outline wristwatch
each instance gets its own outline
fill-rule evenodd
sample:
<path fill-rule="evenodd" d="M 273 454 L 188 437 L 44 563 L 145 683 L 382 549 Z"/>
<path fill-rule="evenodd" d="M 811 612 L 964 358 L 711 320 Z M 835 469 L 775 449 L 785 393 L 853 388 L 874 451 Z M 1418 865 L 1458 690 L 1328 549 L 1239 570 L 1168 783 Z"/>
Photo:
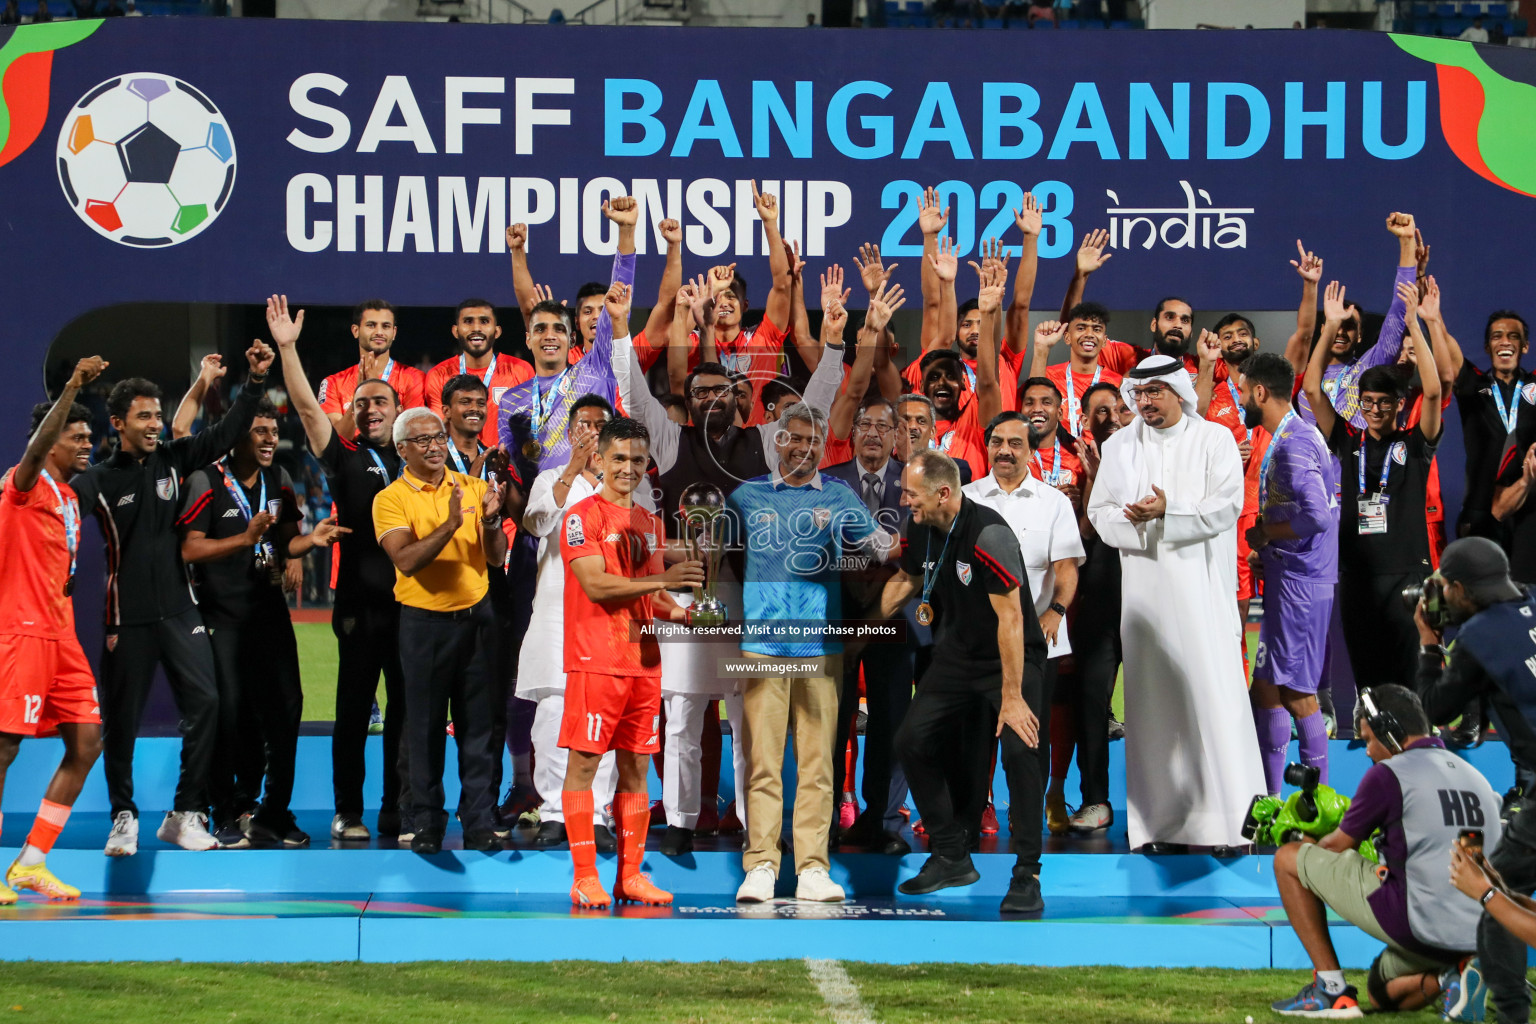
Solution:
<path fill-rule="evenodd" d="M 1442 644 L 1437 643 L 1433 644 L 1421 644 L 1421 655 L 1434 656 L 1441 658 L 1445 656 L 1445 649 Z"/>
<path fill-rule="evenodd" d="M 1058 602 L 1053 602 L 1048 606 L 1048 610 L 1053 611 L 1064 617 L 1067 613 L 1067 608 Z"/>
<path fill-rule="evenodd" d="M 1489 902 L 1499 891 L 1495 886 L 1490 886 L 1488 890 L 1483 894 L 1479 901 L 1481 905 L 1486 906 Z"/>

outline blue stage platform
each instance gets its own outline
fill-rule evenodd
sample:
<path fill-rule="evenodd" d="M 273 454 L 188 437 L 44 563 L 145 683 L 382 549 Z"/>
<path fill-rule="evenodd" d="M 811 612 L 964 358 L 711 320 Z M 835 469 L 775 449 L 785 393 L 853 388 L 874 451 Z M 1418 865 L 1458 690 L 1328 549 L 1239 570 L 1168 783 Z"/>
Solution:
<path fill-rule="evenodd" d="M 738 837 L 701 838 L 695 853 L 672 860 L 651 849 L 644 867 L 677 898 L 673 907 L 576 913 L 567 901 L 571 870 L 567 853 L 532 849 L 521 831 L 497 854 L 464 853 L 453 830 L 444 853 L 423 858 L 378 839 L 366 844 L 333 844 L 326 838 L 330 803 L 328 739 L 303 740 L 297 814 L 316 841 L 310 849 L 186 852 L 159 842 L 152 834 L 173 783 L 175 740 L 141 740 L 142 843 L 136 858 L 108 859 L 100 853 L 108 821 L 99 779 L 93 781 L 49 861 L 55 872 L 87 893 L 77 904 L 46 903 L 26 893 L 18 906 L 0 909 L 0 959 L 239 961 L 653 959 L 697 961 L 825 957 L 896 963 L 931 961 L 1180 967 L 1305 967 L 1305 956 L 1280 910 L 1269 857 L 1145 856 L 1128 852 L 1123 824 L 1094 839 L 1049 838 L 1042 876 L 1047 911 L 1038 920 L 1003 918 L 997 908 L 1011 874 L 1005 836 L 984 840 L 976 885 L 913 899 L 895 895 L 895 885 L 922 866 L 921 840 L 908 836 L 917 852 L 898 859 L 850 849 L 833 854 L 833 874 L 850 892 L 845 906 L 799 904 L 792 901 L 792 879 L 781 880 L 778 901 L 755 907 L 735 904 L 733 894 L 742 877 Z M 10 862 L 57 752 L 49 742 L 26 743 L 7 787 L 3 863 Z M 1381 947 L 1357 929 L 1340 923 L 1333 932 L 1343 962 L 1365 968 Z M 1492 743 L 1467 755 L 1499 789 L 1512 781 L 1506 747 Z M 1333 744 L 1334 784 L 1348 793 L 1367 765 L 1363 751 Z M 599 871 L 611 880 L 614 858 L 602 856 Z M 1123 806 L 1123 782 L 1117 782 L 1113 801 Z M 1117 743 L 1114 779 L 1123 779 Z"/>

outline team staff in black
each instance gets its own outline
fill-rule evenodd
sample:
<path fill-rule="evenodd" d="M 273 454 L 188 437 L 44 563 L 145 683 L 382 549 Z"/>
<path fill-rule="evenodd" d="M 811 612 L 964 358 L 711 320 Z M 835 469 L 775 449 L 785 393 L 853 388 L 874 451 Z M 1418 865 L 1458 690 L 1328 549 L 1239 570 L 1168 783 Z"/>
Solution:
<path fill-rule="evenodd" d="M 1340 614 L 1356 683 L 1361 688 L 1413 678 L 1417 635 L 1410 614 L 1399 597 L 1403 589 L 1421 581 L 1432 571 L 1425 511 L 1429 474 L 1441 433 L 1441 380 L 1411 304 L 1407 316 L 1423 397 L 1418 425 L 1408 430 L 1396 429 L 1405 396 L 1394 368 L 1383 366 L 1365 369 L 1358 381 L 1359 403 L 1367 427 L 1360 431 L 1339 415 L 1323 389 L 1323 370 L 1334 335 L 1344 319 L 1343 287 L 1332 281 L 1325 290 L 1323 331 L 1307 368 L 1304 385 L 1317 425 L 1341 463 L 1341 523 L 1339 532 Z"/>
<path fill-rule="evenodd" d="M 138 851 L 138 809 L 133 800 L 133 756 L 137 732 L 157 662 L 164 666 L 181 719 L 183 747 L 174 805 L 156 835 L 190 850 L 214 849 L 218 844 L 207 830 L 208 780 L 214 752 L 218 700 L 211 648 L 187 578 L 175 525 L 182 480 L 188 473 L 227 452 L 250 425 L 275 353 L 259 340 L 246 351 L 250 379 L 219 424 L 184 439 L 164 440 L 160 389 L 147 379 L 129 378 L 113 386 L 107 405 L 120 445 L 115 453 L 72 480 L 82 510 L 93 509 L 106 541 L 108 565 L 105 649 L 101 663 L 99 694 L 103 721 L 104 766 L 114 822 L 104 851 L 110 856 L 130 856 Z"/>
<path fill-rule="evenodd" d="M 1444 550 L 1438 572 L 1450 621 L 1460 626 L 1448 659 L 1442 643 L 1442 624 L 1432 624 L 1422 601 L 1415 614 L 1421 653 L 1415 686 L 1431 723 L 1449 723 L 1472 700 L 1484 697 L 1517 766 L 1536 764 L 1536 696 L 1531 665 L 1536 665 L 1536 597 L 1510 580 L 1509 563 L 1500 548 L 1487 538 L 1473 537 L 1456 540 Z M 1478 952 L 1491 1003 L 1499 1021 L 1520 1024 L 1529 1020 L 1531 998 L 1525 982 L 1527 955 L 1525 944 L 1486 913 L 1478 928 Z M 1511 891 L 1527 895 L 1536 889 L 1536 798 L 1528 790 L 1517 805 L 1509 808 L 1503 838 L 1487 858 Z"/>
<path fill-rule="evenodd" d="M 240 848 L 256 842 L 298 847 L 310 842 L 289 812 L 303 699 L 296 642 L 284 593 L 283 574 L 288 561 L 333 541 L 340 531 L 333 518 L 320 521 L 308 536 L 298 533 L 302 515 L 287 471 L 273 464 L 279 437 L 278 412 L 269 399 L 261 399 L 250 430 L 224 458 L 193 473 L 186 481 L 183 510 L 178 522 L 183 560 L 194 567 L 194 584 L 212 648 L 219 695 L 218 742 L 210 785 L 216 838 L 224 848 Z"/>
<path fill-rule="evenodd" d="M 952 735 L 973 736 L 978 715 L 994 723 L 1010 795 L 1010 829 L 1016 861 L 1010 886 L 1001 908 L 1004 912 L 1033 913 L 1043 909 L 1039 881 L 1044 774 L 1036 749 L 1040 741 L 1038 718 L 1047 645 L 1037 617 L 1022 610 L 1034 607 L 1017 538 L 1000 514 L 961 495 L 959 470 L 952 459 L 933 449 L 916 453 L 904 472 L 902 502 L 912 512 L 904 540 L 901 571 L 887 583 L 881 599 L 882 616 L 890 617 L 914 596 L 919 598 L 917 621 L 933 625 L 934 655 L 918 683 L 916 694 L 894 741 L 930 841 L 931 854 L 918 875 L 897 887 L 903 894 L 918 895 L 977 881 L 980 877 L 969 856 L 965 825 L 958 818 L 947 770 L 954 758 L 948 747 Z"/>
<path fill-rule="evenodd" d="M 378 831 L 408 845 L 413 835 L 409 822 L 401 819 L 400 808 L 409 806 L 406 754 L 403 744 L 405 702 L 398 646 L 399 606 L 394 597 L 395 567 L 376 541 L 372 515 L 373 497 L 397 478 L 403 466 L 391 438 L 401 399 L 388 382 L 372 378 L 357 387 L 349 409 L 358 431 L 357 438 L 341 437 L 321 407 L 307 379 L 295 345 L 303 326 L 303 311 L 290 317 L 286 296 L 273 295 L 267 302 L 267 322 L 281 355 L 284 379 L 293 407 L 303 422 L 310 447 L 325 468 L 340 525 L 351 531 L 340 538 L 332 622 L 339 658 L 332 750 L 335 811 L 331 827 L 332 839 L 366 842 L 370 834 L 362 820 L 368 723 L 381 671 L 388 703 L 383 736 L 384 777 Z"/>

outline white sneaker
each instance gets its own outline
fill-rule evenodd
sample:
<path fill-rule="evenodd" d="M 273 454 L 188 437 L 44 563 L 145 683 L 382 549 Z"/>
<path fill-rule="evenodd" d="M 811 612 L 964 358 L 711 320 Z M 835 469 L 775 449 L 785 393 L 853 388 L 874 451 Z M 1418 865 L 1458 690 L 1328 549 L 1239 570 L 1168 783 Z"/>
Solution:
<path fill-rule="evenodd" d="M 819 867 L 812 867 L 801 872 L 798 877 L 796 893 L 796 900 L 803 901 L 829 903 L 841 903 L 847 898 L 843 888 L 831 879 L 827 869 Z"/>
<path fill-rule="evenodd" d="M 776 879 L 775 869 L 768 863 L 759 863 L 748 872 L 736 895 L 737 902 L 765 903 L 773 899 Z"/>
<path fill-rule="evenodd" d="M 137 817 L 128 811 L 121 811 L 115 817 L 104 851 L 105 855 L 111 857 L 124 857 L 136 855 L 138 847 L 139 824 Z"/>
<path fill-rule="evenodd" d="M 162 824 L 157 831 L 157 838 L 164 842 L 176 844 L 189 851 L 199 852 L 218 848 L 219 843 L 207 829 L 207 814 L 200 812 L 168 812 Z"/>

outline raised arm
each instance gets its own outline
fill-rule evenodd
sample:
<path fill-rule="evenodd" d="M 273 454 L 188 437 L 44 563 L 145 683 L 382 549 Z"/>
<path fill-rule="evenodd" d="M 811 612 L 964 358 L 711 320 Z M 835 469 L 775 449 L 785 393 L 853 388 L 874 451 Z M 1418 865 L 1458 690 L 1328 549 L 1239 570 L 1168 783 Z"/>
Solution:
<path fill-rule="evenodd" d="M 1355 367 L 1356 375 L 1369 367 L 1394 363 L 1399 357 L 1406 328 L 1405 306 L 1398 286 L 1404 283 L 1412 285 L 1416 282 L 1416 231 L 1413 215 L 1405 213 L 1391 213 L 1387 219 L 1387 230 L 1397 238 L 1399 246 L 1399 262 L 1394 285 L 1393 298 L 1375 343 L 1358 360 Z"/>
<path fill-rule="evenodd" d="M 1068 322 L 1068 312 L 1083 300 L 1088 277 L 1103 266 L 1114 255 L 1103 251 L 1108 242 L 1108 232 L 1104 229 L 1097 229 L 1086 233 L 1077 252 L 1074 274 L 1064 297 L 1059 319 L 1064 323 Z"/>
<path fill-rule="evenodd" d="M 765 302 L 764 318 L 787 332 L 791 329 L 790 316 L 791 269 L 778 224 L 779 208 L 777 196 L 760 192 L 754 178 L 752 185 L 755 208 L 762 223 L 768 250 L 772 280 L 772 287 Z"/>
<path fill-rule="evenodd" d="M 1012 300 L 1007 312 L 1005 340 L 1011 351 L 1023 353 L 1028 343 L 1028 317 L 1038 272 L 1038 237 L 1042 229 L 1042 212 L 1038 202 L 1032 193 L 1026 193 L 1022 207 L 1015 210 L 1015 223 L 1022 233 L 1021 263 L 1017 272 Z"/>
<path fill-rule="evenodd" d="M 528 237 L 528 225 L 524 223 L 508 225 L 506 232 L 506 243 L 511 259 L 512 282 L 515 296 L 523 316 L 525 324 L 531 322 L 533 308 L 542 298 L 532 276 L 528 263 L 526 249 Z"/>
<path fill-rule="evenodd" d="M 668 330 L 672 321 L 678 291 L 682 283 L 682 268 L 683 234 L 680 222 L 674 219 L 665 219 L 659 226 L 661 236 L 667 244 L 666 261 L 655 304 L 651 310 L 643 331 L 647 340 L 663 336 Z"/>
<path fill-rule="evenodd" d="M 1423 292 L 1419 300 L 1418 313 L 1426 326 L 1442 384 L 1442 395 L 1445 388 L 1453 387 L 1465 362 L 1464 354 L 1457 340 L 1450 334 L 1443 318 L 1440 290 L 1434 276 L 1430 275 L 1423 280 Z"/>
<path fill-rule="evenodd" d="M 627 415 L 640 421 L 649 431 L 651 439 L 651 455 L 660 472 L 666 472 L 675 463 L 682 426 L 672 421 L 664 408 L 651 392 L 646 376 L 630 339 L 626 336 L 613 342 L 613 367 L 618 386 L 620 400 Z"/>
<path fill-rule="evenodd" d="M 1206 417 L 1214 395 L 1214 373 L 1217 363 L 1221 361 L 1222 356 L 1219 337 L 1207 329 L 1202 329 L 1197 342 L 1198 370 L 1194 385 L 1197 398 L 1197 410 L 1202 417 Z"/>
<path fill-rule="evenodd" d="M 793 344 L 810 371 L 814 372 L 822 354 L 820 340 L 810 332 L 803 277 L 805 262 L 801 259 L 798 243 L 784 242 L 790 267 L 791 289 L 791 308 L 789 334 Z"/>
<path fill-rule="evenodd" d="M 95 380 L 110 364 L 97 355 L 79 360 L 65 386 L 29 441 L 21 459 L 11 477 L 16 491 L 29 492 L 36 483 L 45 464 L 48 453 L 58 441 L 68 423 L 70 410 L 81 388 Z"/>
<path fill-rule="evenodd" d="M 1064 338 L 1067 326 L 1064 321 L 1048 320 L 1038 325 L 1034 333 L 1034 344 L 1028 376 L 1033 377 L 1045 376 L 1051 349 Z"/>
<path fill-rule="evenodd" d="M 922 353 L 938 348 L 948 348 L 955 331 L 956 307 L 953 275 L 945 282 L 935 271 L 931 258 L 939 253 L 939 237 L 947 225 L 947 207 L 941 207 L 936 190 L 930 187 L 925 190 L 919 204 L 918 222 L 923 238 L 923 255 L 920 275 L 923 309 L 920 343 Z"/>
<path fill-rule="evenodd" d="M 1001 304 L 1006 285 L 1006 272 L 996 264 L 982 266 L 971 260 L 969 265 L 977 272 L 979 281 L 978 307 L 983 319 L 980 342 L 977 347 L 976 394 L 978 422 L 984 426 L 1001 411 L 1001 392 L 997 369 L 998 353 L 994 333 L 998 319 L 1001 315 Z"/>
<path fill-rule="evenodd" d="M 184 475 L 223 456 L 249 431 L 259 400 L 265 394 L 267 375 L 277 356 L 273 349 L 258 339 L 246 351 L 249 373 L 247 381 L 223 418 L 216 424 L 188 437 L 172 440 L 166 444 L 166 452 L 172 463 Z"/>
<path fill-rule="evenodd" d="M 291 317 L 286 296 L 273 294 L 267 301 L 266 317 L 270 333 L 280 353 L 285 386 L 294 409 L 298 414 L 305 429 L 311 452 L 318 458 L 329 446 L 334 429 L 329 418 L 322 409 L 305 374 L 296 346 L 304 320 L 304 310 L 299 310 L 296 317 Z"/>
<path fill-rule="evenodd" d="M 623 284 L 627 289 L 633 285 L 635 269 L 635 234 L 639 210 L 637 201 L 631 197 L 621 196 L 603 202 L 602 209 L 604 215 L 618 226 L 618 242 L 610 279 L 610 285 Z M 617 335 L 606 303 L 594 327 L 594 337 L 590 353 L 599 365 L 611 365 L 613 341 Z M 621 334 L 628 337 L 627 325 Z"/>
<path fill-rule="evenodd" d="M 201 361 L 199 374 L 181 400 L 173 417 L 171 431 L 173 438 L 182 438 L 191 434 L 191 429 L 208 391 L 219 378 L 223 377 L 226 371 L 222 364 L 222 357 L 216 353 L 204 356 Z"/>
<path fill-rule="evenodd" d="M 1319 429 L 1325 438 L 1331 437 L 1338 415 L 1323 388 L 1323 373 L 1333 341 L 1345 318 L 1344 298 L 1346 289 L 1339 281 L 1331 281 L 1324 291 L 1324 324 L 1318 340 L 1312 351 L 1306 368 L 1303 387 Z"/>
<path fill-rule="evenodd" d="M 874 363 L 873 345 L 865 352 L 866 329 L 861 329 L 857 336 L 858 346 L 854 363 L 828 414 L 828 436 L 844 440 L 850 434 L 855 414 L 866 394 Z M 829 342 L 835 347 L 844 344 L 844 333 L 848 318 L 845 304 L 852 290 L 843 288 L 844 273 L 840 265 L 834 264 L 820 275 L 822 320 L 820 337 L 823 345 Z M 872 334 L 878 338 L 878 330 Z"/>
<path fill-rule="evenodd" d="M 690 336 L 691 311 L 698 304 L 700 294 L 706 292 L 709 286 L 706 276 L 701 274 L 696 280 L 683 284 L 678 291 L 672 317 L 667 329 L 667 367 L 669 390 L 672 394 L 683 395 L 691 357 Z M 707 334 L 712 336 L 712 329 L 706 328 L 700 332 L 702 337 Z M 701 361 L 709 362 L 714 360 L 702 357 L 701 352 Z"/>
<path fill-rule="evenodd" d="M 1423 436 L 1432 443 L 1438 440 L 1441 432 L 1442 411 L 1441 400 L 1442 390 L 1441 373 L 1424 335 L 1419 326 L 1417 317 L 1418 293 L 1416 285 L 1411 283 L 1399 283 L 1399 297 L 1405 308 L 1405 319 L 1411 343 L 1414 347 L 1415 362 L 1422 393 L 1422 401 L 1418 427 Z"/>
<path fill-rule="evenodd" d="M 1296 329 L 1286 342 L 1285 354 L 1297 375 L 1304 375 L 1309 356 L 1308 347 L 1315 329 L 1317 317 L 1318 286 L 1322 273 L 1323 261 L 1303 246 L 1302 242 L 1297 239 L 1298 259 L 1289 261 L 1303 281 L 1302 295 L 1298 308 Z"/>

